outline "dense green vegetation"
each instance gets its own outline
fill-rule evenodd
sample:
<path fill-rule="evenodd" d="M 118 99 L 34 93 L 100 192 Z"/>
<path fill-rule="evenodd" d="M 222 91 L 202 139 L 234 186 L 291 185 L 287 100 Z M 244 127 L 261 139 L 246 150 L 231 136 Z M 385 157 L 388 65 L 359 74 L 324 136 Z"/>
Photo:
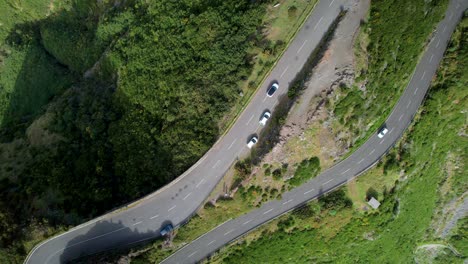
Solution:
<path fill-rule="evenodd" d="M 287 181 L 292 186 L 298 186 L 313 178 L 319 174 L 320 172 L 320 161 L 318 157 L 311 157 L 313 158 L 303 160 L 299 165 L 295 172 L 293 177 Z"/>
<path fill-rule="evenodd" d="M 386 191 L 378 198 L 382 203 L 378 210 L 365 213 L 354 212 L 345 206 L 338 209 L 332 206 L 328 208 L 319 202 L 313 202 L 303 209 L 281 218 L 278 232 L 264 232 L 260 238 L 252 242 L 233 246 L 216 260 L 225 263 L 301 263 L 305 262 L 374 263 L 390 262 L 397 263 L 408 263 L 417 260 L 434 261 L 434 263 L 463 263 L 464 258 L 456 256 L 446 245 L 452 246 L 463 256 L 467 256 L 466 218 L 459 220 L 458 226 L 452 230 L 448 237 L 441 238 L 436 232 L 440 218 L 445 216 L 440 212 L 453 200 L 461 201 L 468 186 L 468 176 L 466 172 L 468 141 L 466 137 L 466 112 L 468 92 L 465 88 L 468 84 L 468 40 L 467 36 L 468 18 L 465 18 L 455 33 L 427 98 L 414 124 L 396 147 L 389 153 L 399 158 L 386 159 L 376 167 L 360 177 L 375 176 L 375 172 L 381 171 L 380 177 L 389 177 L 396 174 L 400 179 L 391 190 Z M 425 250 L 425 246 L 432 248 L 440 248 L 438 255 Z M 395 162 L 396 166 L 386 164 Z"/>
<path fill-rule="evenodd" d="M 74 225 L 123 203 L 135 199 L 160 187 L 184 171 L 208 150 L 219 134 L 217 123 L 239 97 L 239 80 L 246 80 L 250 74 L 258 48 L 265 45 L 261 22 L 268 1 L 164 1 L 145 3 L 133 1 L 62 1 L 56 2 L 33 0 L 20 3 L 0 2 L 1 17 L 0 136 L 0 261 L 19 262 L 32 245 L 25 241 L 36 241 L 55 232 L 48 227 Z M 21 10 L 30 12 L 26 16 Z"/>

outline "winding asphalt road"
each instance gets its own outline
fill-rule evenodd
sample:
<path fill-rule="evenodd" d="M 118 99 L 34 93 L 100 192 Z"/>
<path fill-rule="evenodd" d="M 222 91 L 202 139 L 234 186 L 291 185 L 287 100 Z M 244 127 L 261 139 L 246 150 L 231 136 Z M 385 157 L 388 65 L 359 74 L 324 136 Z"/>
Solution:
<path fill-rule="evenodd" d="M 423 100 L 430 85 L 432 77 L 436 72 L 439 63 L 443 57 L 446 48 L 451 35 L 468 4 L 468 0 L 452 0 L 449 5 L 444 19 L 440 22 L 415 70 L 409 83 L 390 116 L 387 118 L 386 124 L 389 130 L 385 136 L 381 139 L 375 134 L 350 156 L 305 184 L 301 186 L 283 194 L 281 200 L 270 201 L 259 208 L 235 219 L 229 221 L 219 226 L 195 240 L 166 259 L 161 263 L 195 263 L 205 258 L 223 246 L 261 225 L 283 214 L 344 184 L 373 166 L 395 143 L 401 136 L 409 125 Z"/>
<path fill-rule="evenodd" d="M 287 94 L 287 87 L 304 65 L 312 51 L 316 48 L 332 22 L 340 12 L 340 6 L 344 4 L 346 0 L 334 0 L 328 1 L 322 0 L 318 4 L 263 84 L 231 129 L 195 164 L 181 176 L 160 190 L 130 205 L 74 228 L 63 234 L 56 236 L 37 245 L 30 253 L 24 262 L 29 264 L 62 263 L 83 256 L 89 255 L 115 248 L 128 246 L 132 244 L 159 237 L 159 230 L 168 223 L 178 226 L 186 222 L 196 211 L 236 159 L 249 151 L 246 144 L 250 137 L 260 131 L 259 119 L 265 110 L 272 110 L 278 102 L 279 97 Z M 273 81 L 279 81 L 280 88 L 272 98 L 266 96 L 266 90 Z"/>
<path fill-rule="evenodd" d="M 297 35 L 262 86 L 228 133 L 219 140 L 201 159 L 182 175 L 160 190 L 134 203 L 86 223 L 45 241 L 36 246 L 27 257 L 24 263 L 63 263 L 80 257 L 153 239 L 159 236 L 159 230 L 168 223 L 178 226 L 184 223 L 193 215 L 235 160 L 248 152 L 246 144 L 251 135 L 259 132 L 260 128 L 258 122 L 262 113 L 268 109 L 273 110 L 279 98 L 287 93 L 287 87 L 304 65 L 308 57 L 317 46 L 331 24 L 338 15 L 341 7 L 346 8 L 346 0 L 321 0 Z M 467 0 L 453 0 L 449 8 L 446 19 L 442 21 L 424 56 L 418 66 L 408 87 L 387 122 L 390 131 L 381 141 L 374 135 L 364 145 L 348 158 L 304 185 L 284 194 L 282 201 L 273 201 L 256 210 L 222 225 L 206 234 L 165 260 L 166 263 L 192 263 L 204 258 L 233 239 L 311 199 L 342 184 L 371 166 L 389 149 L 405 130 L 424 97 L 431 79 L 443 54 L 450 36 L 467 4 Z M 280 88 L 272 99 L 267 97 L 265 93 L 269 85 L 275 80 L 279 82 Z"/>

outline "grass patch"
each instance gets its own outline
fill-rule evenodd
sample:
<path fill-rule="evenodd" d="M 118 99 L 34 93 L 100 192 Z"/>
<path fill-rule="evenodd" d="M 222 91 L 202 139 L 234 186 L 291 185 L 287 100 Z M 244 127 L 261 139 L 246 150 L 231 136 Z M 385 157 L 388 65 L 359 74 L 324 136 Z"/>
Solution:
<path fill-rule="evenodd" d="M 313 158 L 303 160 L 299 165 L 295 172 L 294 176 L 290 179 L 289 178 L 288 183 L 292 186 L 298 186 L 313 178 L 319 174 L 321 169 L 320 166 L 320 161 L 318 157 L 311 157 Z"/>

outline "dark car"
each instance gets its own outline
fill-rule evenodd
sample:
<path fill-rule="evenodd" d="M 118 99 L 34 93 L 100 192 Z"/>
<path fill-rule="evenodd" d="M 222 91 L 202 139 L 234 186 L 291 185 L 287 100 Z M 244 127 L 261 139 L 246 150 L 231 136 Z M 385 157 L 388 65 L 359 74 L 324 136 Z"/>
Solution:
<path fill-rule="evenodd" d="M 268 88 L 267 95 L 270 97 L 272 97 L 275 92 L 279 89 L 279 85 L 278 82 L 274 82 L 269 89 Z"/>
<path fill-rule="evenodd" d="M 164 236 L 170 233 L 170 231 L 171 233 L 173 229 L 173 225 L 171 224 L 166 225 L 164 228 L 161 229 L 160 234 L 162 236 Z"/>

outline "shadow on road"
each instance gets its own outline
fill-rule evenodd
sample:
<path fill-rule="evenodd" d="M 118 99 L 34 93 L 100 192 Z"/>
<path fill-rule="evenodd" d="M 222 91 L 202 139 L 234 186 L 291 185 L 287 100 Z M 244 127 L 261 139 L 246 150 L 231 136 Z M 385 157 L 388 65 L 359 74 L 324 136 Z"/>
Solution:
<path fill-rule="evenodd" d="M 119 222 L 113 223 L 115 222 L 103 221 L 98 223 L 85 234 L 76 237 L 68 242 L 63 252 L 58 252 L 53 258 L 59 258 L 59 263 L 89 263 L 91 256 L 108 250 L 118 250 L 127 249 L 136 245 L 149 243 L 160 236 L 160 230 L 169 224 L 173 224 L 169 221 L 165 221 L 155 230 L 150 230 L 144 223 L 138 224 L 140 220 L 134 220 L 134 226 L 126 226 Z M 52 258 L 51 262 L 55 262 Z"/>

